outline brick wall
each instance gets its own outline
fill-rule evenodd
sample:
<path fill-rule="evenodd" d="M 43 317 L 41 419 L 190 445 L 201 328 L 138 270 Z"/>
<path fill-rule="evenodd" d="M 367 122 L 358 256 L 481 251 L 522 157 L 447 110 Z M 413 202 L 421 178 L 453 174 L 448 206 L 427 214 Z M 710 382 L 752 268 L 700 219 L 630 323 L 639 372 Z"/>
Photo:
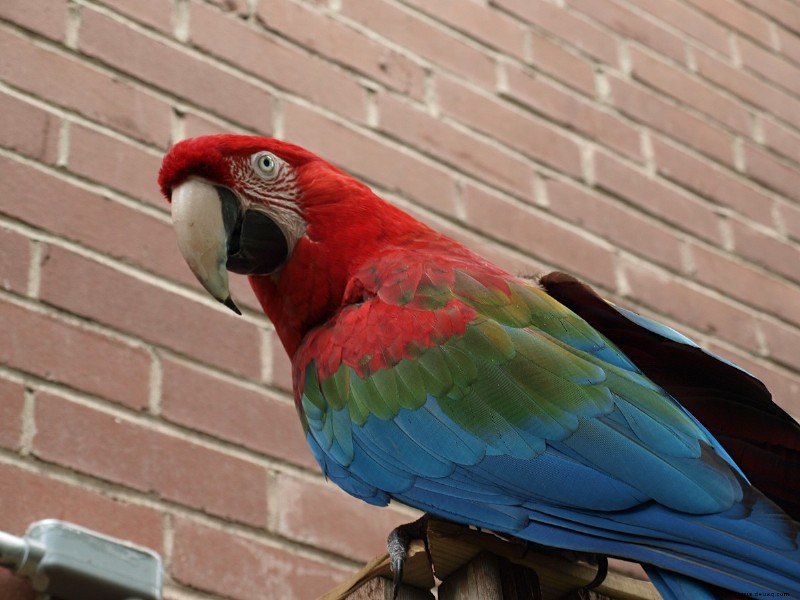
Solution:
<path fill-rule="evenodd" d="M 239 131 L 276 135 L 309 147 L 365 180 L 385 196 L 514 271 L 568 270 L 622 303 L 664 320 L 763 377 L 782 406 L 800 416 L 800 5 L 784 0 L 3 0 L 0 14 L 0 529 L 20 534 L 31 520 L 60 517 L 152 547 L 164 555 L 168 571 L 167 598 L 309 598 L 335 584 L 382 547 L 386 531 L 410 513 L 368 508 L 323 482 L 306 450 L 290 399 L 287 361 L 244 281 L 232 285 L 246 316 L 237 319 L 202 293 L 177 253 L 166 206 L 154 185 L 160 157 L 175 139 L 212 132 Z M 26 588 L 0 571 L 0 594 L 27 597 Z"/>

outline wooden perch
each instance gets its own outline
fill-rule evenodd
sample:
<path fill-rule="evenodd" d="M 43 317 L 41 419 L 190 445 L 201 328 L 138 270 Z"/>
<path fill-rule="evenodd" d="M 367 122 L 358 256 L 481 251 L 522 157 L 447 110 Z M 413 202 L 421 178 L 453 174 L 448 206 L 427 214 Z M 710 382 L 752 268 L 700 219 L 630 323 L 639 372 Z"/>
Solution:
<path fill-rule="evenodd" d="M 533 545 L 514 538 L 507 538 L 430 517 L 427 531 L 430 559 L 421 540 L 415 540 L 410 546 L 399 600 L 428 600 L 434 598 L 430 591 L 435 585 L 433 574 L 442 582 L 438 590 L 438 600 L 457 600 L 476 599 L 485 600 L 585 600 L 607 598 L 618 600 L 659 600 L 660 596 L 650 583 L 612 572 L 592 591 L 584 589 L 597 575 L 598 567 L 583 560 L 581 556 Z M 390 600 L 392 596 L 391 571 L 388 554 L 373 559 L 349 580 L 322 596 L 318 600 Z"/>

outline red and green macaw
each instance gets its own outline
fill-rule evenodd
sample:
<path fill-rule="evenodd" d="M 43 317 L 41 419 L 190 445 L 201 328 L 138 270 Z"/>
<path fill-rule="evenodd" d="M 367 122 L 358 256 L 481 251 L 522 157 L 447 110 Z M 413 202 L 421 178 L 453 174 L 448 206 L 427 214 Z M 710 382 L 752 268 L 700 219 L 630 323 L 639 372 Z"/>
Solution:
<path fill-rule="evenodd" d="M 221 134 L 176 143 L 164 159 L 158 183 L 171 204 L 180 249 L 193 272 L 213 297 L 237 311 L 228 291 L 227 271 L 245 273 L 292 361 L 295 399 L 305 436 L 325 475 L 353 496 L 379 506 L 395 500 L 447 519 L 510 534 L 545 545 L 640 561 L 666 598 L 713 598 L 723 589 L 746 594 L 784 593 L 800 598 L 800 524 L 793 520 L 800 511 L 800 426 L 771 401 L 763 385 L 739 367 L 707 353 L 672 329 L 607 303 L 578 281 L 557 272 L 535 281 L 515 277 L 376 196 L 367 186 L 305 149 L 275 139 Z"/>

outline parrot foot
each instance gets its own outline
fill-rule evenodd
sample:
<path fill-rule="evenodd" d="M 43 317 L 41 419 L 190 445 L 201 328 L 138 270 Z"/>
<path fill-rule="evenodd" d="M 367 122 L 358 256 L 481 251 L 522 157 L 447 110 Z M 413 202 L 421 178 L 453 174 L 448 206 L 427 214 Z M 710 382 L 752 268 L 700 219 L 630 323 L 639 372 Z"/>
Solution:
<path fill-rule="evenodd" d="M 421 518 L 413 522 L 398 526 L 391 531 L 387 539 L 387 549 L 393 574 L 393 600 L 397 600 L 403 576 L 403 570 L 409 547 L 413 540 L 418 539 L 423 541 L 427 552 L 430 557 L 427 539 L 428 514 L 424 514 Z"/>
<path fill-rule="evenodd" d="M 601 585 L 608 575 L 608 558 L 603 555 L 596 555 L 598 569 L 594 579 L 583 588 L 590 591 Z"/>
<path fill-rule="evenodd" d="M 585 585 L 582 589 L 587 590 L 593 590 L 604 582 L 608 574 L 608 557 L 604 555 L 559 549 L 541 545 L 526 540 L 525 549 L 521 558 L 525 559 L 531 549 L 541 553 L 551 554 L 562 558 L 569 561 L 579 561 L 597 566 L 597 571 L 592 581 Z"/>

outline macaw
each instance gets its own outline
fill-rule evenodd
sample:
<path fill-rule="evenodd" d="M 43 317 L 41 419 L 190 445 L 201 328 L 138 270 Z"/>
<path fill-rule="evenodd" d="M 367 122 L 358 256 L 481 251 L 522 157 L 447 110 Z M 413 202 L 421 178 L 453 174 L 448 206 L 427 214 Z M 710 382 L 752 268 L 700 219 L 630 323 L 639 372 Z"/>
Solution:
<path fill-rule="evenodd" d="M 744 370 L 703 350 L 674 330 L 609 303 L 569 276 L 554 273 L 537 280 L 516 277 L 383 200 L 355 178 L 303 148 L 278 140 L 253 136 L 215 135 L 181 141 L 168 150 L 159 173 L 159 186 L 170 203 L 178 245 L 191 270 L 212 296 L 238 312 L 229 294 L 227 270 L 245 275 L 292 361 L 294 397 L 305 437 L 324 474 L 348 493 L 376 506 L 396 501 L 446 519 L 516 536 L 542 545 L 639 561 L 665 599 L 719 598 L 726 590 L 747 595 L 778 593 L 800 598 L 800 526 L 776 502 L 798 515 L 800 426 L 772 402 L 766 388 Z M 774 501 L 750 484 L 750 480 L 765 484 Z M 731 426 L 725 416 L 747 419 Z"/>

